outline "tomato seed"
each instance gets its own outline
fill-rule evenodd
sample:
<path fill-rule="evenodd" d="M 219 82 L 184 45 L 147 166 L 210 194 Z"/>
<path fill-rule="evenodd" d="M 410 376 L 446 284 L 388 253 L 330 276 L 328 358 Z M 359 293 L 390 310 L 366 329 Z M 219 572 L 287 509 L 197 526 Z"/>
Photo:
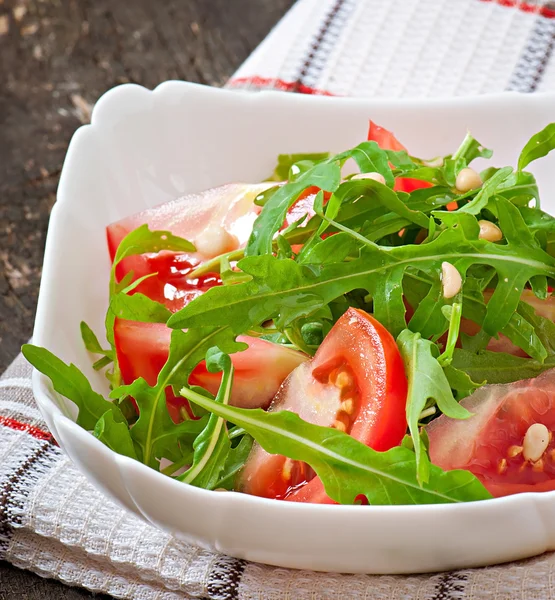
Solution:
<path fill-rule="evenodd" d="M 346 371 L 342 371 L 338 373 L 335 383 L 335 385 L 341 389 L 349 387 L 353 385 L 353 379 L 351 375 Z"/>
<path fill-rule="evenodd" d="M 532 467 L 533 471 L 538 472 L 543 472 L 544 470 L 543 459 L 540 458 L 539 460 L 534 463 L 533 463 Z"/>
<path fill-rule="evenodd" d="M 352 398 L 348 398 L 344 400 L 343 400 L 340 406 L 340 410 L 345 412 L 348 415 L 352 415 L 354 412 L 354 402 Z"/>
<path fill-rule="evenodd" d="M 291 480 L 294 463 L 290 458 L 286 458 L 282 470 L 282 476 L 283 480 L 287 482 Z"/>
<path fill-rule="evenodd" d="M 498 469 L 497 469 L 499 474 L 503 474 L 507 469 L 507 462 L 505 458 L 504 458 L 500 460 L 498 464 Z"/>
<path fill-rule="evenodd" d="M 346 432 L 346 426 L 344 422 L 340 420 L 336 420 L 333 425 L 333 428 L 343 432 Z"/>
<path fill-rule="evenodd" d="M 521 446 L 513 445 L 508 448 L 507 454 L 509 458 L 513 458 L 519 455 L 523 451 L 523 447 Z"/>

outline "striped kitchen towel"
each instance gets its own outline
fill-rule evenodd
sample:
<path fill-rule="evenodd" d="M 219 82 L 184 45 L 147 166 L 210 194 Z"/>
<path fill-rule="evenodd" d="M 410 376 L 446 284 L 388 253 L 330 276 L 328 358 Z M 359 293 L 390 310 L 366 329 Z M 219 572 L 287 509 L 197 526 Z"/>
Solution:
<path fill-rule="evenodd" d="M 86 481 L 55 443 L 35 405 L 30 385 L 31 370 L 20 355 L 0 380 L 0 558 L 44 576 L 125 599 L 174 600 L 197 598 L 216 600 L 359 599 L 488 600 L 555 600 L 555 553 L 503 566 L 432 575 L 388 576 L 326 574 L 282 569 L 242 561 L 186 545 L 119 508 Z M 504 0 L 300 0 L 228 83 L 230 88 L 275 89 L 302 93 L 390 97 L 467 95 L 506 90 L 541 91 L 555 90 L 555 64 L 552 53 L 555 40 L 555 2 Z"/>

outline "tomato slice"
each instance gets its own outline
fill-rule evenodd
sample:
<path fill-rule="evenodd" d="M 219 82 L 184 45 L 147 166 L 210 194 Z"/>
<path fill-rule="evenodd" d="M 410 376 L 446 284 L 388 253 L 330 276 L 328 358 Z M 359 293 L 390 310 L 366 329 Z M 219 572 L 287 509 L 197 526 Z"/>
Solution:
<path fill-rule="evenodd" d="M 430 443 L 430 457 L 432 462 L 446 470 L 457 469 L 467 469 L 476 475 L 494 496 L 502 496 L 522 492 L 555 490 L 555 441 L 552 434 L 555 429 L 555 370 L 550 370 L 536 378 L 503 385 L 489 385 L 479 389 L 461 403 L 475 415 L 466 420 L 456 420 L 441 416 L 426 427 Z M 523 441 L 530 427 L 541 423 L 540 432 L 544 430 L 543 446 L 541 439 L 534 444 Z"/>
<path fill-rule="evenodd" d="M 269 410 L 288 410 L 298 413 L 304 420 L 320 425 L 338 428 L 377 450 L 383 451 L 399 444 L 406 430 L 405 410 L 407 387 L 404 365 L 395 341 L 389 332 L 371 316 L 361 310 L 350 308 L 337 322 L 323 342 L 312 361 L 301 364 L 289 377 L 280 389 Z M 240 477 L 240 488 L 244 492 L 260 496 L 310 502 L 330 502 L 308 465 L 277 455 L 270 455 L 259 446 L 255 446 Z"/>
<path fill-rule="evenodd" d="M 375 141 L 383 150 L 403 151 L 407 150 L 405 146 L 399 142 L 392 132 L 376 124 L 371 119 L 369 123 L 368 141 Z M 409 193 L 417 189 L 432 187 L 432 183 L 410 178 L 397 178 L 394 187 L 395 191 L 401 191 Z"/>
<path fill-rule="evenodd" d="M 129 257 L 120 262 L 116 270 L 117 279 L 121 280 L 126 273 L 133 271 L 135 280 L 146 275 L 157 273 L 140 284 L 133 292 L 142 293 L 157 301 L 165 303 L 171 311 L 178 311 L 197 295 L 217 284 L 221 283 L 217 275 L 212 275 L 190 282 L 186 276 L 201 262 L 217 255 L 243 247 L 247 241 L 254 222 L 261 209 L 253 203 L 256 197 L 274 183 L 256 184 L 229 184 L 195 194 L 191 194 L 132 215 L 112 224 L 107 227 L 107 238 L 110 255 L 113 261 L 118 246 L 126 235 L 143 224 L 148 224 L 151 230 L 166 230 L 178 236 L 186 238 L 196 245 L 197 251 L 189 254 L 164 251 L 157 254 L 146 254 Z"/>
<path fill-rule="evenodd" d="M 239 335 L 238 340 L 245 342 L 250 346 L 247 350 L 230 355 L 235 368 L 234 381 L 230 404 L 244 408 L 266 408 L 287 376 L 298 366 L 308 358 L 302 353 L 262 339 Z M 129 384 L 139 377 L 143 377 L 149 385 L 155 385 L 159 373 L 168 358 L 171 330 L 163 324 L 134 322 L 120 319 L 116 319 L 114 331 L 117 356 L 123 382 Z M 189 380 L 191 384 L 202 386 L 213 394 L 217 393 L 221 380 L 221 374 L 208 372 L 203 361 L 195 368 Z M 182 420 L 180 410 L 188 406 L 187 401 L 180 396 L 175 396 L 170 386 L 166 391 L 168 409 L 174 421 L 178 422 Z"/>

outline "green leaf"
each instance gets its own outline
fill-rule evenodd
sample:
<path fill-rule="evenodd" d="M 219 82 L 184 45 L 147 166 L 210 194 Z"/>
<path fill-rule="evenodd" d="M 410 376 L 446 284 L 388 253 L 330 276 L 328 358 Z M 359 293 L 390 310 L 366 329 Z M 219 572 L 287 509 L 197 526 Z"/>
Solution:
<path fill-rule="evenodd" d="M 73 364 L 68 365 L 58 358 L 47 349 L 29 344 L 22 345 L 22 354 L 32 366 L 51 379 L 54 390 L 75 403 L 78 408 L 77 424 L 88 430 L 93 430 L 98 420 L 108 411 L 113 411 L 117 418 L 123 419 L 121 412 L 116 405 L 104 399 L 101 395 L 94 391 L 84 374 Z"/>
<path fill-rule="evenodd" d="M 474 391 L 486 383 L 485 381 L 478 383 L 473 382 L 467 373 L 454 367 L 451 364 L 443 368 L 451 389 L 453 390 L 455 399 L 459 402 L 466 397 L 470 396 Z"/>
<path fill-rule="evenodd" d="M 212 413 L 205 428 L 198 436 L 193 444 L 194 452 L 194 459 L 190 468 L 178 478 L 183 482 L 207 489 L 214 489 L 218 482 L 224 469 L 231 447 L 229 436 L 224 419 Z M 234 368 L 228 355 L 213 347 L 207 354 L 206 361 L 207 369 L 211 372 L 223 371 L 222 380 L 215 401 L 226 406 L 230 399 L 233 381 Z M 184 388 L 181 393 L 186 397 L 191 391 Z"/>
<path fill-rule="evenodd" d="M 555 367 L 555 355 L 551 355 L 542 363 L 534 360 L 500 352 L 482 351 L 477 354 L 464 349 L 455 349 L 452 366 L 464 372 L 474 381 L 482 381 L 489 384 L 507 383 L 535 377 L 547 370 Z"/>
<path fill-rule="evenodd" d="M 245 433 L 236 447 L 230 449 L 219 479 L 214 486 L 214 489 L 222 488 L 230 490 L 234 490 L 236 477 L 240 471 L 244 466 L 253 446 L 253 438 L 249 435 Z"/>
<path fill-rule="evenodd" d="M 522 171 L 529 163 L 547 155 L 552 150 L 555 148 L 555 123 L 551 123 L 542 130 L 534 135 L 531 138 L 524 147 L 519 157 L 518 164 L 519 171 Z"/>
<path fill-rule="evenodd" d="M 176 443 L 183 436 L 188 441 L 202 430 L 203 426 L 199 428 L 200 421 L 188 421 L 175 426 L 169 415 L 166 404 L 166 389 L 170 386 L 180 388 L 188 384 L 189 375 L 196 365 L 204 359 L 207 351 L 214 346 L 218 346 L 223 352 L 231 353 L 246 349 L 246 344 L 235 342 L 235 337 L 229 327 L 193 329 L 187 332 L 176 330 L 172 332 L 168 359 L 158 376 L 157 384 L 150 387 L 143 378 L 136 379 L 131 385 L 121 386 L 111 393 L 112 398 L 130 396 L 135 399 L 139 407 L 140 415 L 130 433 L 137 446 L 141 449 L 143 463 L 157 467 L 158 459 L 164 457 L 174 462 L 180 458 Z"/>
<path fill-rule="evenodd" d="M 301 161 L 316 163 L 323 161 L 329 157 L 329 153 L 299 153 L 295 154 L 278 154 L 278 162 L 272 175 L 266 181 L 271 181 L 282 182 L 289 179 L 290 171 L 294 164 Z"/>
<path fill-rule="evenodd" d="M 421 413 L 431 400 L 442 412 L 451 418 L 462 419 L 468 418 L 471 414 L 454 399 L 450 386 L 441 366 L 433 353 L 436 346 L 428 340 L 424 339 L 418 334 L 406 329 L 397 337 L 397 343 L 404 361 L 408 384 L 406 411 L 407 421 L 413 440 L 419 440 L 418 425 Z M 421 442 L 415 445 L 415 458 L 418 482 L 424 483 L 428 482 L 429 470 L 429 460 Z"/>
<path fill-rule="evenodd" d="M 512 174 L 513 170 L 511 167 L 505 167 L 500 169 L 482 185 L 475 197 L 467 204 L 459 208 L 457 212 L 461 212 L 476 215 L 486 208 L 490 200 L 498 190 L 499 186 Z"/>
<path fill-rule="evenodd" d="M 394 178 L 390 167 L 388 154 L 385 150 L 381 149 L 375 141 L 365 141 L 354 148 L 333 157 L 333 160 L 343 162 L 350 158 L 354 160 L 362 173 L 378 172 L 385 178 L 386 186 L 393 187 L 394 183 Z"/>
<path fill-rule="evenodd" d="M 285 411 L 271 413 L 258 409 L 241 409 L 223 405 L 199 395 L 194 395 L 194 402 L 223 418 L 245 429 L 268 453 L 277 454 L 308 463 L 315 471 L 322 481 L 329 497 L 342 504 L 353 504 L 359 495 L 365 495 L 371 505 L 399 504 L 448 503 L 491 498 L 490 495 L 472 473 L 465 471 L 444 472 L 434 465 L 430 465 L 429 482 L 420 486 L 416 478 L 415 454 L 406 448 L 397 447 L 385 452 L 377 452 L 348 435 L 337 430 L 308 423 L 293 413 Z M 189 394 L 189 399 L 193 401 L 193 395 Z"/>
<path fill-rule="evenodd" d="M 468 132 L 462 143 L 452 157 L 452 159 L 456 160 L 460 158 L 464 159 L 467 165 L 477 158 L 491 158 L 493 154 L 492 150 L 486 148 Z"/>
<path fill-rule="evenodd" d="M 335 299 L 355 289 L 363 289 L 373 296 L 381 280 L 391 271 L 410 268 L 439 273 L 443 261 L 451 262 L 463 275 L 471 265 L 484 264 L 493 267 L 498 272 L 498 284 L 488 305 L 483 327 L 489 335 L 495 335 L 507 325 L 515 311 L 526 282 L 535 275 L 555 276 L 555 260 L 539 248 L 528 248 L 508 238 L 508 244 L 497 244 L 478 239 L 479 229 L 476 219 L 468 214 L 441 212 L 436 214 L 442 218 L 448 227 L 434 240 L 426 244 L 394 247 L 381 247 L 370 242 L 361 249 L 360 256 L 350 261 L 305 267 L 290 260 L 279 260 L 272 256 L 248 257 L 239 262 L 239 268 L 252 277 L 251 281 L 235 285 L 213 288 L 170 317 L 168 325 L 173 328 L 230 326 L 237 335 L 270 319 L 275 319 L 278 327 L 285 327 L 298 317 L 308 316 Z M 396 287 L 389 295 L 389 300 L 397 302 L 403 288 Z"/>
<path fill-rule="evenodd" d="M 136 293 L 132 295 L 128 295 L 124 293 L 120 293 L 112 296 L 110 303 L 109 310 L 118 318 L 134 321 L 148 323 L 165 323 L 172 314 L 163 304 L 159 303 L 140 293 Z"/>
<path fill-rule="evenodd" d="M 137 456 L 134 447 L 130 433 L 129 426 L 122 416 L 122 420 L 118 420 L 119 418 L 114 411 L 110 410 L 101 416 L 94 428 L 93 432 L 96 437 L 113 451 L 137 460 Z"/>
<path fill-rule="evenodd" d="M 445 317 L 449 322 L 449 327 L 448 336 L 444 351 L 438 358 L 438 362 L 443 368 L 452 362 L 452 357 L 459 335 L 462 312 L 462 307 L 460 303 L 454 303 L 451 305 L 443 306 L 442 311 Z"/>
<path fill-rule="evenodd" d="M 94 354 L 100 354 L 108 357 L 112 357 L 112 351 L 103 349 L 95 334 L 89 326 L 88 324 L 81 320 L 80 327 L 81 335 L 86 349 L 90 352 Z"/>
<path fill-rule="evenodd" d="M 177 252 L 195 252 L 195 246 L 190 242 L 167 231 L 151 231 L 146 223 L 132 231 L 122 240 L 117 249 L 113 264 L 116 265 L 126 257 L 147 253 L 157 253 L 163 250 L 171 250 Z"/>
<path fill-rule="evenodd" d="M 325 162 L 316 164 L 313 168 L 302 174 L 296 181 L 287 183 L 279 188 L 266 203 L 256 220 L 246 249 L 246 255 L 257 255 L 270 254 L 272 250 L 272 243 L 273 237 L 283 224 L 288 210 L 304 190 L 312 186 L 316 186 L 323 190 L 333 192 L 339 186 L 341 179 L 341 171 L 338 164 Z"/>

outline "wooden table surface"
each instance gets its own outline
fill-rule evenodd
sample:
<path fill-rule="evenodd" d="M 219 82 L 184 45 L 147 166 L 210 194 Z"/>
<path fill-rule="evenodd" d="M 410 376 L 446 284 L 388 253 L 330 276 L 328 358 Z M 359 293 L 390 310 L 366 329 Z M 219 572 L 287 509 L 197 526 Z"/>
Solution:
<path fill-rule="evenodd" d="M 0 0 L 0 373 L 9 364 L 32 331 L 49 212 L 54 202 L 58 178 L 69 139 L 79 125 L 88 122 L 91 104 L 106 90 L 120 83 L 133 82 L 152 87 L 167 79 L 180 79 L 221 86 L 292 4 L 294 0 L 10 0 Z M 38 577 L 0 562 L 0 600 L 70 600 L 94 597 L 90 593 Z"/>

